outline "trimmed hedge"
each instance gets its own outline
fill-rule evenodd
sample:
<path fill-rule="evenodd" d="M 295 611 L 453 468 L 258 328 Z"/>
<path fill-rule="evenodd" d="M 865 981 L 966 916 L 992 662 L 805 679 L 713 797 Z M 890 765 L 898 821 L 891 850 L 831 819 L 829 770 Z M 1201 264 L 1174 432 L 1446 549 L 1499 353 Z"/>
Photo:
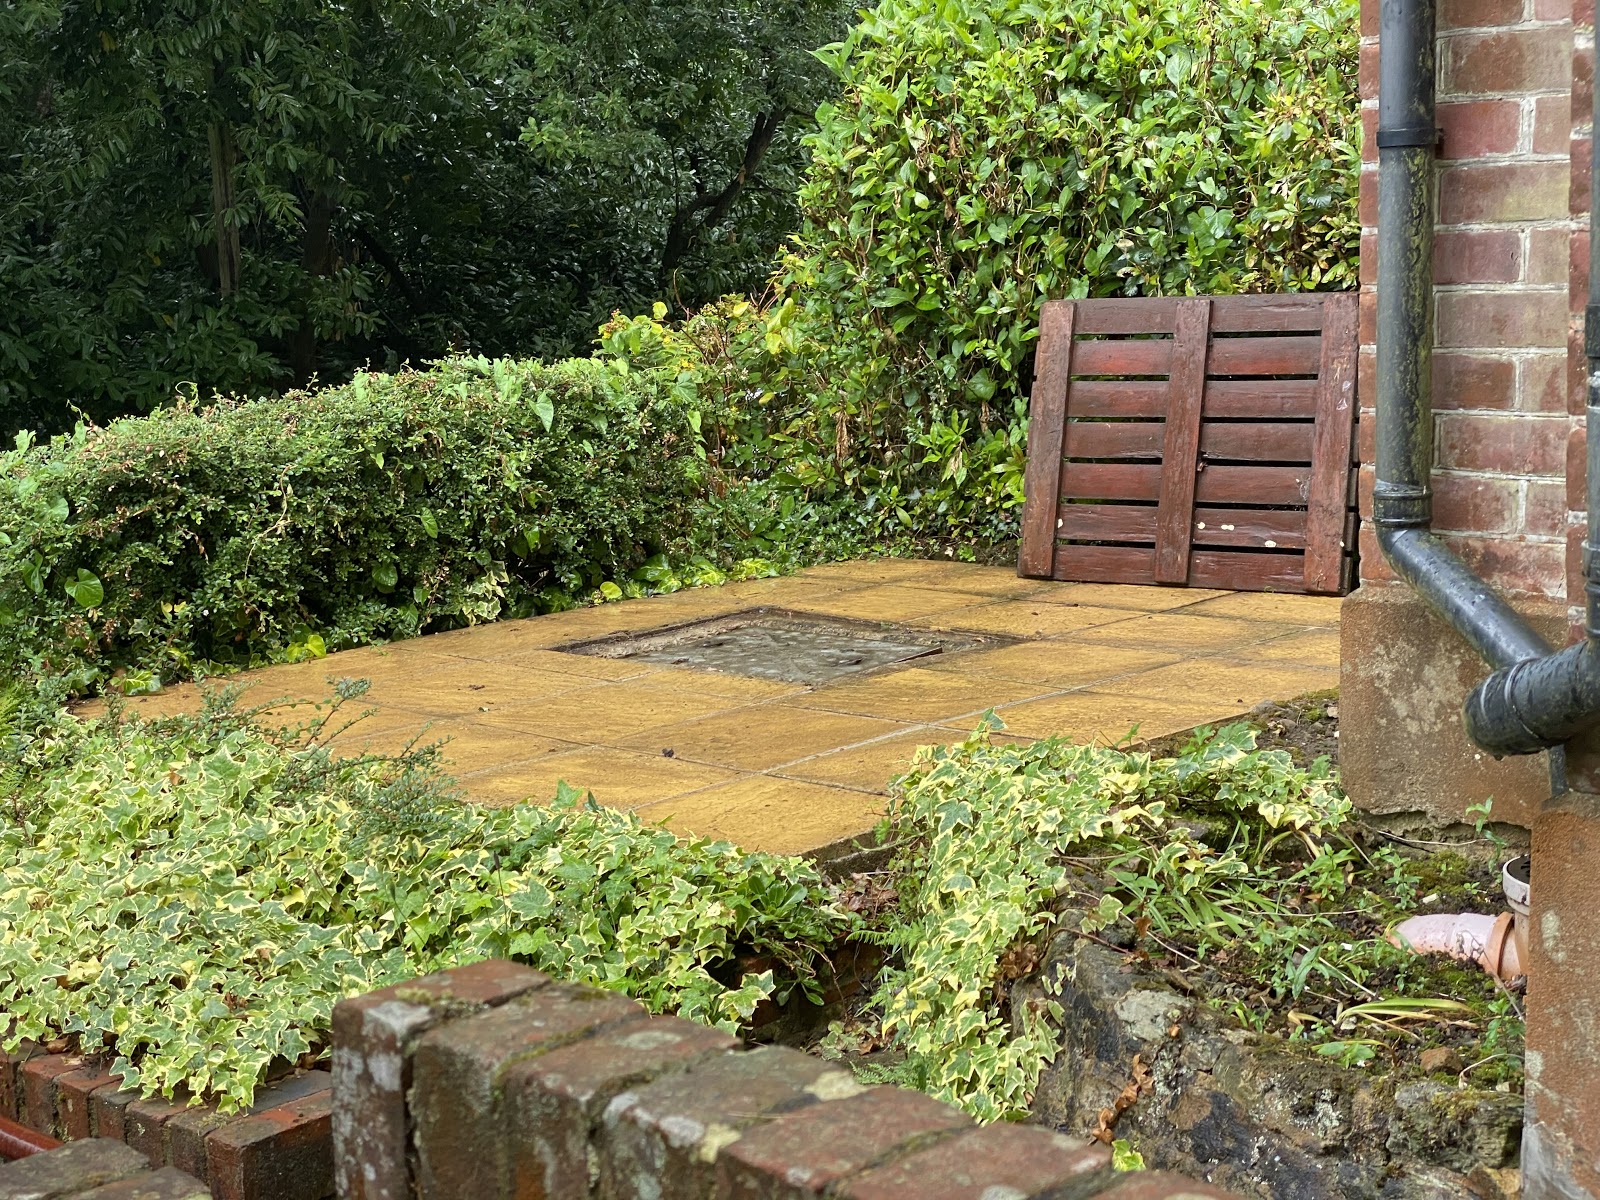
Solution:
<path fill-rule="evenodd" d="M 358 375 L 348 386 L 130 419 L 0 455 L 0 668 L 66 676 L 79 689 L 119 667 L 182 674 L 207 661 L 236 663 L 319 654 L 325 649 L 565 606 L 569 594 L 623 577 L 691 528 L 708 475 L 692 390 L 617 362 L 574 360 L 554 365 L 458 358 L 424 371 Z"/>

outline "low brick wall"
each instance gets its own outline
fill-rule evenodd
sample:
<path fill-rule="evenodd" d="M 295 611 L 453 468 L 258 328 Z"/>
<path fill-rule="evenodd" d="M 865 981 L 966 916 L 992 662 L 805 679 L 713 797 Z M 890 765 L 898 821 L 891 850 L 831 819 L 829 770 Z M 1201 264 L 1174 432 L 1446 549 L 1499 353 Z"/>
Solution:
<path fill-rule="evenodd" d="M 1180 1177 L 1156 1173 L 1114 1174 L 1107 1149 L 1037 1127 L 1002 1124 L 979 1128 L 958 1111 L 913 1091 L 860 1085 L 847 1070 L 787 1048 L 748 1048 L 723 1033 L 681 1019 L 656 1017 L 617 994 L 559 982 L 513 963 L 488 961 L 346 1001 L 335 1010 L 333 1116 L 339 1196 L 355 1200 L 670 1200 L 795 1200 L 821 1196 L 867 1200 L 1205 1200 L 1226 1194 Z"/>
<path fill-rule="evenodd" d="M 331 1075 L 326 1071 L 299 1071 L 263 1087 L 250 1111 L 221 1117 L 212 1105 L 193 1105 L 186 1097 L 141 1099 L 138 1093 L 122 1089 L 102 1061 L 25 1046 L 15 1053 L 0 1053 L 0 1113 L 66 1143 L 96 1137 L 126 1144 L 152 1168 L 170 1168 L 205 1185 L 216 1200 L 323 1200 L 333 1194 Z"/>
<path fill-rule="evenodd" d="M 56 1150 L 0 1165 L 0 1200 L 209 1200 L 210 1191 L 200 1181 L 172 1167 L 152 1168 L 145 1156 L 117 1140 L 89 1139 L 71 1142 Z"/>

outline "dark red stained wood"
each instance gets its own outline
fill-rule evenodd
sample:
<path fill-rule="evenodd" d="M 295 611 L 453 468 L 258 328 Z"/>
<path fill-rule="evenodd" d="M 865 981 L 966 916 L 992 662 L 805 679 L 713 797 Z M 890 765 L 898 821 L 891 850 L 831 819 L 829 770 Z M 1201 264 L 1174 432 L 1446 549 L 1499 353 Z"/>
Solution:
<path fill-rule="evenodd" d="M 1154 545 L 1157 511 L 1154 506 L 1118 504 L 1072 504 L 1062 506 L 1062 522 L 1057 535 L 1065 540 L 1136 542 Z"/>
<path fill-rule="evenodd" d="M 1169 372 L 1173 344 L 1171 339 L 1122 339 L 1118 340 L 1080 340 L 1074 345 L 1072 371 L 1074 376 L 1166 376 Z"/>
<path fill-rule="evenodd" d="M 1072 383 L 1069 398 L 1069 406 L 1075 418 L 1130 418 L 1165 419 L 1168 387 L 1166 380 L 1079 380 Z M 1315 410 L 1308 401 L 1305 415 L 1310 418 Z"/>
<path fill-rule="evenodd" d="M 1159 583 L 1182 583 L 1188 576 L 1191 525 L 1200 445 L 1201 415 L 1210 339 L 1211 300 L 1203 298 L 1180 300 L 1176 313 L 1169 392 L 1169 404 L 1162 455 L 1162 479 L 1157 515 L 1155 577 Z"/>
<path fill-rule="evenodd" d="M 1211 351 L 1209 373 L 1214 376 L 1249 376 L 1316 375 L 1319 369 L 1322 338 L 1314 336 L 1288 336 L 1280 337 L 1216 338 Z"/>
<path fill-rule="evenodd" d="M 1282 555 L 1220 550 L 1195 550 L 1191 556 L 1188 586 L 1232 590 L 1259 590 L 1298 591 L 1302 556 L 1295 554 Z M 1156 551 L 1147 548 L 1063 545 L 1056 549 L 1054 577 L 1059 580 L 1139 584 L 1151 582 Z"/>
<path fill-rule="evenodd" d="M 1200 472 L 1196 482 L 1196 502 L 1200 504 L 1229 504 L 1305 506 L 1310 470 L 1298 467 L 1208 466 Z M 1159 464 L 1069 464 L 1063 480 L 1063 499 L 1158 500 L 1162 468 Z"/>
<path fill-rule="evenodd" d="M 1201 506 L 1194 511 L 1195 527 L 1192 539 L 1193 546 L 1228 547 L 1255 549 L 1303 549 L 1305 544 L 1304 513 L 1297 510 L 1269 510 L 1209 508 Z"/>
<path fill-rule="evenodd" d="M 1349 496 L 1350 465 L 1356 403 L 1356 369 L 1358 350 L 1358 325 L 1356 296 L 1342 295 L 1328 298 L 1321 352 L 1314 454 L 1307 513 L 1307 551 L 1303 567 L 1303 585 L 1308 592 L 1337 593 L 1343 588 L 1345 545 L 1344 536 Z"/>
<path fill-rule="evenodd" d="M 1313 419 L 1316 411 L 1317 382 L 1313 380 L 1248 379 L 1244 380 L 1210 380 L 1207 385 L 1203 416 L 1209 419 Z M 1074 387 L 1131 387 L 1135 384 L 1085 383 Z"/>
<path fill-rule="evenodd" d="M 1111 459 L 1124 458 L 1161 458 L 1166 423 L 1133 421 L 1085 422 L 1068 420 L 1065 437 L 1065 453 L 1068 458 Z"/>
<path fill-rule="evenodd" d="M 1204 458 L 1256 462 L 1303 463 L 1309 465 L 1312 461 L 1314 427 L 1308 423 L 1277 423 L 1255 422 L 1225 423 L 1207 422 L 1202 426 L 1200 450 Z"/>
<path fill-rule="evenodd" d="M 1063 476 L 1062 497 L 1069 500 L 1083 499 L 1132 500 L 1156 501 L 1159 492 L 1161 467 L 1155 464 L 1069 464 Z"/>
<path fill-rule="evenodd" d="M 1073 352 L 1075 306 L 1069 303 L 1051 303 L 1043 306 L 1030 413 L 1019 573 L 1026 577 L 1050 577 L 1053 565 L 1052 547 L 1062 482 L 1063 433 Z"/>
<path fill-rule="evenodd" d="M 1322 328 L 1322 306 L 1326 294 L 1287 294 L 1227 297 L 1213 314 L 1212 331 L 1220 333 L 1271 331 L 1316 333 Z M 1078 332 L 1086 334 L 1172 333 L 1179 297 L 1163 298 L 1107 298 L 1080 302 Z"/>

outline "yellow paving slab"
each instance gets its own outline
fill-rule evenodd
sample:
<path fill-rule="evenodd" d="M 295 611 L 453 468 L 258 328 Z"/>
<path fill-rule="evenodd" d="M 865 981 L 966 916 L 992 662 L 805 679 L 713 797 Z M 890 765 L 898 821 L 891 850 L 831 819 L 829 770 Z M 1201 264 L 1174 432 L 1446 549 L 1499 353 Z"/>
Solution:
<path fill-rule="evenodd" d="M 1137 738 L 1142 740 L 1164 736 L 1204 724 L 1222 722 L 1247 710 L 1249 705 L 1135 696 L 1113 691 L 1082 690 L 997 709 L 1007 731 L 1034 737 L 1062 736 L 1079 742 L 1117 743 L 1137 725 Z"/>
<path fill-rule="evenodd" d="M 752 710 L 744 709 L 657 728 L 621 743 L 632 749 L 661 752 L 670 749 L 676 757 L 751 771 L 761 771 L 810 756 L 894 734 L 904 729 L 903 725 L 885 720 L 774 704 Z"/>
<path fill-rule="evenodd" d="M 1246 710 L 1274 697 L 1290 697 L 1338 686 L 1338 670 L 1331 668 L 1275 663 L 1246 664 L 1217 659 L 1191 659 L 1176 664 L 1124 677 L 1116 683 L 1120 694 L 1161 699 L 1171 697 L 1205 697 L 1208 702 L 1218 701 Z"/>
<path fill-rule="evenodd" d="M 905 722 L 936 723 L 1055 690 L 1051 685 L 1022 683 L 995 678 L 973 677 L 952 672 L 910 667 L 898 670 L 873 674 L 849 681 L 839 681 L 792 700 L 795 706 L 825 709 L 836 712 L 877 716 Z"/>
<path fill-rule="evenodd" d="M 1209 600 L 1236 594 L 1223 591 L 1149 585 L 1097 584 L 1089 583 L 1060 583 L 1036 595 L 1039 599 L 1051 602 L 1125 608 L 1137 611 L 1159 612 L 1183 608 Z"/>
<path fill-rule="evenodd" d="M 554 797 L 558 784 L 564 782 L 592 794 L 597 802 L 613 808 L 633 809 L 740 777 L 733 771 L 659 756 L 600 747 L 589 747 L 562 753 L 551 753 L 523 762 L 465 775 L 461 782 L 471 799 L 491 803 L 545 802 Z"/>
<path fill-rule="evenodd" d="M 964 740 L 966 733 L 938 727 L 925 726 L 891 737 L 806 758 L 773 770 L 771 774 L 818 783 L 886 794 L 890 781 L 909 767 L 918 749 L 923 746 L 952 744 Z M 992 735 L 996 743 L 1023 743 L 1035 740 L 1003 730 Z"/>
<path fill-rule="evenodd" d="M 992 706 L 1009 726 L 1000 738 L 1119 739 L 1135 724 L 1147 739 L 1229 719 L 1259 702 L 1334 686 L 1339 653 L 1337 600 L 1318 598 L 1020 580 L 1010 568 L 937 561 L 876 560 L 828 565 L 779 579 L 756 580 L 455 631 L 209 681 L 203 687 L 247 686 L 243 704 L 297 700 L 271 718 L 288 725 L 311 719 L 339 678 L 369 678 L 372 691 L 347 707 L 336 724 L 370 709 L 373 714 L 332 741 L 338 753 L 393 753 L 420 734 L 424 742 L 450 737 L 444 752 L 469 799 L 491 804 L 549 799 L 560 780 L 681 831 L 730 838 L 751 849 L 809 852 L 869 832 L 882 810 L 888 781 L 904 769 L 918 745 L 960 741 Z M 674 626 L 759 606 L 989 635 L 1004 643 L 935 656 L 811 687 L 635 660 L 601 658 L 556 649 L 569 643 Z M 143 717 L 194 711 L 203 701 L 200 687 L 185 685 L 125 702 Z"/>
<path fill-rule="evenodd" d="M 935 613 L 942 613 L 989 603 L 991 598 L 974 593 L 887 584 L 859 590 L 828 594 L 812 600 L 801 598 L 788 605 L 796 611 L 865 621 L 898 623 Z"/>
<path fill-rule="evenodd" d="M 948 610 L 907 622 L 923 627 L 946 630 L 962 630 L 1033 639 L 1053 637 L 1100 625 L 1105 625 L 1137 619 L 1140 614 L 1136 611 L 1118 608 L 1048 604 L 1031 599 L 1018 601 L 1004 601 L 980 606 Z"/>
<path fill-rule="evenodd" d="M 680 834 L 728 840 L 746 847 L 757 845 L 776 853 L 803 853 L 822 849 L 870 831 L 884 814 L 885 797 L 870 793 L 762 775 L 757 775 L 638 808 L 640 819 Z"/>
<path fill-rule="evenodd" d="M 485 724 L 588 744 L 615 745 L 647 730 L 740 707 L 739 701 L 689 692 L 648 688 L 630 681 L 615 683 L 599 683 L 549 697 L 499 705 L 477 717 Z"/>
<path fill-rule="evenodd" d="M 1083 629 L 1075 634 L 1076 641 L 1178 650 L 1193 654 L 1214 653 L 1254 644 L 1295 631 L 1294 626 L 1222 617 L 1204 617 L 1173 613 L 1145 614 L 1129 621 Z"/>
<path fill-rule="evenodd" d="M 1057 690 L 1080 687 L 1180 662 L 1185 656 L 1179 651 L 1058 640 L 1054 641 L 1030 641 L 989 649 L 929 658 L 918 663 L 929 669 L 1027 683 L 1044 683 Z"/>

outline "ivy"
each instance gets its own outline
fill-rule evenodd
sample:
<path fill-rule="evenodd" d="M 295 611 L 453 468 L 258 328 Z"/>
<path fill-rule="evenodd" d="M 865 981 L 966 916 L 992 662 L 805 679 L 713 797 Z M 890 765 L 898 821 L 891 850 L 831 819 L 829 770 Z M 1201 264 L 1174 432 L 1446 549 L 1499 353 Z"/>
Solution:
<path fill-rule="evenodd" d="M 216 1096 L 225 1112 L 247 1105 L 270 1065 L 321 1049 L 333 1004 L 345 996 L 485 957 L 513 957 L 555 974 L 625 992 L 649 1007 L 735 1029 L 765 1000 L 814 991 L 819 954 L 847 928 L 814 868 L 798 859 L 747 853 L 725 843 L 680 839 L 563 789 L 552 804 L 482 808 L 459 803 L 427 750 L 394 759 L 332 760 L 320 746 L 326 718 L 290 732 L 257 715 L 213 707 L 202 716 L 159 722 L 58 718 L 40 732 L 20 733 L 15 701 L 0 707 L 0 748 L 16 811 L 0 837 L 0 1022 L 10 1023 L 9 1041 L 71 1037 L 88 1053 L 109 1046 L 126 1086 L 170 1095 L 180 1086 Z M 771 960 L 765 971 L 741 974 L 737 962 L 747 954 Z"/>

